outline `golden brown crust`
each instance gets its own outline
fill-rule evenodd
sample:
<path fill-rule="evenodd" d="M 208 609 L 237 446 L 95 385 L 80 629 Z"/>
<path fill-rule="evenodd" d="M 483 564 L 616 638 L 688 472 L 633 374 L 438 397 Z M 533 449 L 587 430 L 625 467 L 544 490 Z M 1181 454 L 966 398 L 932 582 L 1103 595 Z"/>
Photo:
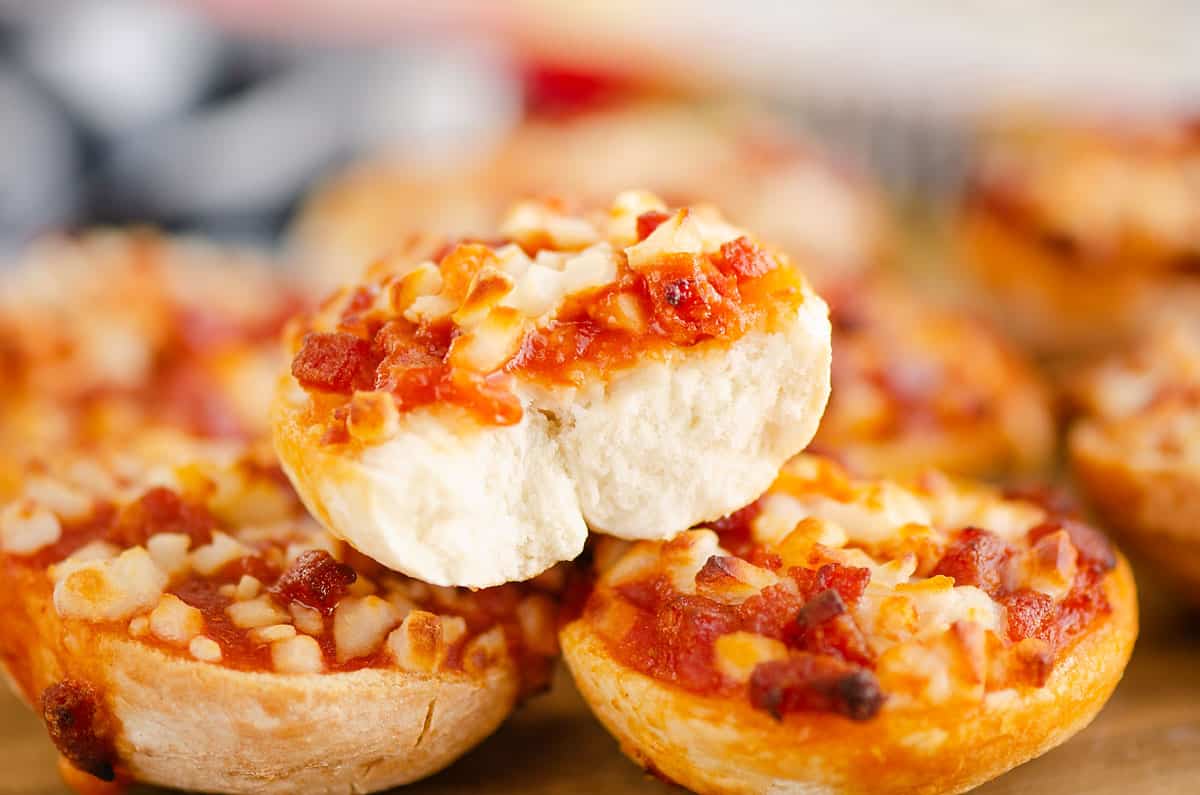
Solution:
<path fill-rule="evenodd" d="M 831 715 L 795 714 L 780 722 L 740 701 L 687 693 L 617 663 L 585 620 L 573 621 L 561 633 L 564 657 L 584 698 L 633 760 L 689 788 L 702 793 L 758 793 L 784 791 L 811 793 L 951 793 L 966 791 L 1058 745 L 1087 725 L 1107 700 L 1122 674 L 1138 632 L 1133 577 L 1123 560 L 1105 587 L 1114 612 L 1098 621 L 1067 653 L 1043 687 L 1002 691 L 977 704 L 951 704 L 916 710 L 883 711 L 873 721 L 857 722 Z"/>
<path fill-rule="evenodd" d="M 910 483 L 851 478 L 829 461 L 806 455 L 791 461 L 761 500 L 732 516 L 659 544 L 645 542 L 622 548 L 607 539 L 594 548 L 598 576 L 580 614 L 561 634 L 564 656 L 588 702 L 631 756 L 656 771 L 700 792 L 959 792 L 1049 749 L 1088 723 L 1118 682 L 1136 636 L 1137 612 L 1131 571 L 1101 533 L 1050 506 L 930 472 Z"/>
<path fill-rule="evenodd" d="M 1079 374 L 1072 384 L 1072 399 L 1081 413 L 1067 440 L 1072 471 L 1083 493 L 1110 526 L 1119 531 L 1132 547 L 1181 585 L 1181 592 L 1193 600 L 1199 600 L 1200 576 L 1200 327 L 1192 323 L 1164 323 L 1142 337 L 1132 349 L 1110 356 Z"/>
<path fill-rule="evenodd" d="M 1070 438 L 1071 461 L 1074 475 L 1080 487 L 1108 526 L 1115 528 L 1138 553 L 1154 563 L 1157 569 L 1178 582 L 1191 600 L 1200 602 L 1200 516 L 1200 471 L 1193 467 L 1185 469 L 1169 465 L 1147 466 L 1136 464 L 1105 440 L 1102 431 L 1093 424 L 1085 423 L 1073 429 Z"/>
<path fill-rule="evenodd" d="M 41 473 L 26 479 L 26 495 L 0 510 L 0 569 L 13 594 L 0 608 L 0 658 L 14 688 L 44 717 L 52 740 L 69 763 L 92 775 L 216 792 L 368 792 L 410 782 L 444 767 L 496 728 L 519 700 L 545 685 L 555 646 L 555 598 L 563 572 L 542 579 L 539 593 L 514 584 L 484 592 L 438 589 L 388 571 L 330 538 L 303 513 L 276 465 L 249 457 L 225 466 L 201 461 L 142 474 L 104 469 L 99 460 L 58 480 Z"/>
<path fill-rule="evenodd" d="M 8 580 L 16 597 L 5 610 L 6 626 L 0 641 L 5 666 L 25 700 L 37 709 L 44 689 L 67 680 L 89 684 L 99 694 L 111 735 L 103 738 L 116 754 L 111 761 L 118 774 L 138 781 L 180 789 L 230 793 L 373 792 L 417 780 L 443 768 L 493 731 L 512 710 L 519 693 L 519 677 L 511 665 L 495 667 L 479 678 L 455 673 L 420 674 L 395 670 L 367 669 L 345 673 L 290 676 L 239 671 L 168 655 L 107 627 L 58 619 L 45 585 L 31 575 Z"/>

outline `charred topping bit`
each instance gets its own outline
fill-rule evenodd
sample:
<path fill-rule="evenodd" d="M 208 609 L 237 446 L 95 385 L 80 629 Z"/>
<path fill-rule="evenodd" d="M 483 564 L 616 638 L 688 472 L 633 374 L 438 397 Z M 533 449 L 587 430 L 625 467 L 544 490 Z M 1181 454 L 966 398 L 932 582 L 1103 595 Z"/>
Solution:
<path fill-rule="evenodd" d="M 51 740 L 60 753 L 77 769 L 103 781 L 114 781 L 116 773 L 114 766 L 116 758 L 110 735 L 112 729 L 98 693 L 90 684 L 76 680 L 66 679 L 49 686 L 43 693 L 41 699 L 42 715 Z"/>
<path fill-rule="evenodd" d="M 811 629 L 847 612 L 847 607 L 838 591 L 832 587 L 818 594 L 806 603 L 796 616 L 796 624 L 802 629 Z"/>
<path fill-rule="evenodd" d="M 357 579 L 357 573 L 350 566 L 337 562 L 326 550 L 310 550 L 301 554 L 287 571 L 282 575 L 272 591 L 286 602 L 294 602 L 329 615 Z"/>
<path fill-rule="evenodd" d="M 877 714 L 886 699 L 875 676 L 870 671 L 823 656 L 801 653 L 782 660 L 763 663 L 755 668 L 749 683 L 749 697 L 752 705 L 769 713 L 778 720 L 792 712 L 834 712 L 855 721 L 869 720 Z"/>
<path fill-rule="evenodd" d="M 310 332 L 305 337 L 301 348 L 292 363 L 292 373 L 303 386 L 310 388 L 336 392 L 345 392 L 353 388 L 371 388 L 374 380 L 371 368 L 371 346 L 369 342 L 351 334 L 342 332 L 326 333 Z"/>
<path fill-rule="evenodd" d="M 180 534 L 188 537 L 192 545 L 198 547 L 210 543 L 217 521 L 204 506 L 184 501 L 178 493 L 164 487 L 157 487 L 149 490 L 122 510 L 117 516 L 116 525 L 110 534 L 113 542 L 125 547 L 144 545 L 151 536 L 161 533 Z"/>
<path fill-rule="evenodd" d="M 797 582 L 803 594 L 816 594 L 827 589 L 836 591 L 844 603 L 853 605 L 858 602 L 868 585 L 871 575 L 869 569 L 842 565 L 834 562 L 822 564 L 816 569 L 797 567 L 789 570 L 789 575 Z"/>
<path fill-rule="evenodd" d="M 1015 554 L 1014 550 L 994 533 L 977 528 L 964 529 L 947 550 L 931 574 L 951 577 L 957 585 L 970 585 L 978 587 L 994 598 L 1001 596 L 1008 590 L 1006 581 L 1007 575 L 1006 567 Z"/>

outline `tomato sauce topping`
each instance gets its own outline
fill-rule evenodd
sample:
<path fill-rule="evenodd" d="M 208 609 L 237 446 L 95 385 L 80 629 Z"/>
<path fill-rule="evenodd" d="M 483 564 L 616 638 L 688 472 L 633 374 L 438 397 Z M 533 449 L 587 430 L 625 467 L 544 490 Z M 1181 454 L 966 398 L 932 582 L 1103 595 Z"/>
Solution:
<path fill-rule="evenodd" d="M 1064 649 L 1098 617 L 1112 611 L 1103 589 L 1103 575 L 1116 566 L 1115 552 L 1105 536 L 1089 526 L 1071 519 L 1057 518 L 1039 524 L 1028 531 L 1027 538 L 1031 545 L 1059 529 L 1066 532 L 1077 552 L 1081 565 L 1067 595 L 1058 603 L 1045 594 L 1029 588 L 1011 588 L 1012 575 L 1007 569 L 1016 551 L 993 533 L 975 528 L 963 529 L 932 572 L 953 577 L 957 585 L 976 585 L 1005 607 L 1007 637 L 1015 642 L 1030 638 L 1046 641 L 1054 652 Z"/>
<path fill-rule="evenodd" d="M 869 571 L 829 562 L 814 569 L 795 567 L 788 571 L 789 582 L 771 586 L 737 604 L 725 604 L 704 596 L 676 593 L 667 579 L 655 577 L 618 586 L 618 595 L 638 612 L 632 628 L 612 647 L 620 660 L 634 669 L 701 694 L 733 694 L 740 688 L 722 675 L 715 658 L 714 645 L 719 637 L 742 630 L 783 642 L 790 649 L 827 662 L 817 667 L 785 667 L 763 673 L 758 685 L 764 706 L 777 716 L 791 711 L 824 710 L 843 712 L 850 717 L 869 717 L 879 705 L 870 706 L 872 698 L 861 697 L 853 707 L 830 690 L 825 701 L 814 695 L 834 686 L 825 680 L 833 670 L 879 692 L 871 670 L 875 659 L 846 608 L 860 599 L 869 577 Z M 697 583 L 716 574 L 729 558 L 713 556 L 697 576 Z M 812 681 L 801 682 L 801 674 L 813 676 Z M 846 690 L 848 699 L 858 698 Z"/>
<path fill-rule="evenodd" d="M 339 563 L 326 550 L 310 550 L 301 554 L 293 564 L 283 575 L 271 590 L 285 602 L 295 602 L 329 615 L 357 578 L 357 574 L 351 566 Z"/>
<path fill-rule="evenodd" d="M 0 554 L 0 565 L 12 576 L 45 578 L 47 570 L 94 543 L 110 544 L 119 551 L 147 546 L 155 536 L 187 536 L 190 552 L 219 542 L 239 545 L 213 570 L 201 570 L 190 560 L 170 577 L 163 593 L 198 611 L 203 623 L 202 636 L 219 646 L 218 664 L 238 670 L 259 671 L 279 670 L 272 656 L 272 639 L 255 632 L 265 626 L 293 627 L 316 640 L 326 673 L 394 665 L 383 637 L 370 648 L 349 657 L 339 646 L 339 608 L 369 593 L 396 606 L 388 631 L 399 625 L 408 610 L 425 611 L 433 619 L 462 621 L 462 630 L 451 627 L 435 637 L 441 647 L 436 663 L 437 670 L 461 670 L 469 662 L 464 655 L 471 641 L 492 629 L 500 629 L 504 649 L 517 666 L 525 694 L 547 685 L 554 651 L 558 586 L 551 581 L 510 585 L 478 591 L 434 588 L 388 570 L 351 549 L 341 548 L 340 561 L 323 546 L 332 543 L 309 520 L 281 474 L 273 469 L 261 471 L 247 462 L 242 468 L 252 488 L 247 499 L 255 499 L 263 486 L 281 490 L 291 499 L 281 509 L 289 518 L 267 523 L 266 528 L 243 530 L 218 516 L 206 501 L 210 491 L 202 486 L 193 494 L 155 486 L 120 506 L 98 498 L 88 516 L 62 521 L 59 540 L 27 555 Z M 66 707 L 53 713 L 65 738 L 85 751 L 61 751 L 78 768 L 98 776 L 96 755 L 68 732 Z M 128 618 L 113 627 L 172 656 L 195 657 L 188 645 L 169 642 L 151 631 L 135 633 Z M 261 602 L 268 618 L 239 622 L 237 610 L 247 602 Z M 254 581 L 249 594 L 240 593 L 248 577 Z"/>
<path fill-rule="evenodd" d="M 747 699 L 751 705 L 781 719 L 794 712 L 828 712 L 855 720 L 871 719 L 883 706 L 888 687 L 916 699 L 936 699 L 933 670 L 945 665 L 949 678 L 970 693 L 1019 685 L 1044 686 L 1058 659 L 1100 618 L 1112 612 L 1105 577 L 1116 565 L 1116 554 L 1103 534 L 1076 520 L 1050 510 L 1021 537 L 1005 537 L 978 527 L 951 529 L 901 522 L 890 541 L 857 542 L 851 535 L 835 549 L 815 540 L 854 532 L 821 513 L 830 500 L 879 512 L 877 483 L 852 481 L 829 461 L 809 457 L 785 469 L 766 496 L 747 507 L 660 546 L 636 545 L 592 586 L 581 615 L 601 636 L 613 657 L 624 666 L 696 694 Z M 780 519 L 792 520 L 795 503 L 771 498 L 786 494 L 812 512 L 782 538 L 775 537 Z M 932 514 L 938 516 L 949 481 L 936 485 L 923 478 Z M 865 560 L 878 560 L 878 584 Z"/>
<path fill-rule="evenodd" d="M 291 366 L 293 376 L 314 398 L 314 411 L 335 430 L 325 434 L 326 443 L 346 443 L 345 414 L 336 413 L 342 402 L 357 391 L 382 391 L 393 396 L 396 408 L 402 412 L 436 404 L 452 404 L 468 410 L 481 424 L 514 425 L 524 415 L 512 380 L 571 385 L 629 366 L 671 347 L 691 347 L 718 340 L 732 341 L 757 325 L 770 323 L 800 302 L 803 293 L 799 276 L 743 236 L 727 241 L 710 254 L 663 252 L 633 268 L 623 248 L 611 252 L 617 277 L 605 285 L 595 285 L 561 297 L 551 316 L 526 317 L 516 345 L 503 361 L 477 370 L 455 359 L 455 350 L 476 327 L 458 319 L 464 308 L 499 300 L 514 283 L 498 270 L 496 249 L 480 243 L 462 243 L 438 253 L 441 290 L 434 298 L 462 302 L 458 311 L 432 318 L 373 307 L 403 288 L 404 280 L 361 287 L 330 300 L 319 314 L 322 330 L 310 330 L 300 341 Z M 518 242 L 527 257 L 541 251 L 569 257 L 573 252 L 555 250 L 549 236 L 528 233 Z M 673 216 L 663 211 L 648 211 L 636 217 L 637 236 L 642 242 Z M 481 274 L 490 274 L 491 286 L 484 288 Z"/>

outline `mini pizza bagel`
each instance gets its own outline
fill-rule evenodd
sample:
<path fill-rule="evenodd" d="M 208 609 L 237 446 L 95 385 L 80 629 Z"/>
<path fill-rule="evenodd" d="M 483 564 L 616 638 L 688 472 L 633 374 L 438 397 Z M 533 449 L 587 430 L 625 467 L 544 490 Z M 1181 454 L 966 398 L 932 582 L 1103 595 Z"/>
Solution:
<path fill-rule="evenodd" d="M 267 437 L 269 394 L 283 361 L 279 336 L 286 318 L 304 306 L 304 296 L 263 258 L 247 251 L 220 248 L 188 239 L 169 239 L 146 230 L 96 230 L 77 237 L 48 238 L 33 245 L 12 267 L 0 271 L 0 374 L 7 389 L 0 397 L 1 495 L 13 492 L 26 459 L 54 455 L 71 446 L 128 445 L 130 437 L 169 431 L 186 438 L 247 440 Z"/>
<path fill-rule="evenodd" d="M 1070 120 L 1017 120 L 990 130 L 981 144 L 982 155 L 967 191 L 959 228 L 963 260 L 981 286 L 980 302 L 1004 327 L 1039 353 L 1070 356 L 1098 351 L 1130 340 L 1163 312 L 1200 312 L 1200 194 L 1192 175 L 1200 165 L 1200 135 L 1188 120 L 1148 119 L 1107 120 L 1091 118 Z"/>
<path fill-rule="evenodd" d="M 903 476 L 934 468 L 963 475 L 1004 478 L 1035 475 L 1048 469 L 1055 450 L 1055 425 L 1050 394 L 1029 362 L 987 326 L 967 316 L 918 299 L 907 290 L 874 278 L 841 284 L 823 293 L 830 306 L 833 335 L 832 391 L 830 401 L 810 450 L 831 456 L 858 475 Z"/>
<path fill-rule="evenodd" d="M 447 765 L 493 731 L 522 697 L 546 685 L 554 655 L 557 572 L 532 584 L 472 592 L 430 586 L 385 570 L 329 536 L 307 516 L 276 465 L 247 456 L 230 465 L 191 464 L 161 475 L 111 470 L 94 461 L 87 479 L 77 469 L 10 504 L 0 514 L 0 561 L 10 593 L 0 611 L 0 658 L 14 688 L 45 720 L 50 737 L 71 767 L 97 778 L 219 793 L 373 792 L 417 780 Z"/>
<path fill-rule="evenodd" d="M 715 519 L 758 495 L 771 483 L 779 466 L 809 443 L 828 396 L 830 355 L 828 310 L 785 256 L 764 248 L 705 206 L 670 210 L 651 195 L 630 191 L 597 217 L 573 215 L 554 202 L 519 203 L 501 229 L 505 244 L 462 243 L 403 250 L 371 267 L 365 282 L 337 293 L 294 331 L 292 372 L 280 382 L 273 417 L 276 447 L 285 468 L 312 513 L 336 535 L 386 566 L 434 584 L 479 587 L 526 579 L 582 551 L 588 527 L 623 538 L 666 538 L 700 521 Z"/>
<path fill-rule="evenodd" d="M 1158 326 L 1130 349 L 1111 356 L 1083 372 L 1070 387 L 1080 415 L 1069 434 L 1069 453 L 1075 479 L 1090 502 L 1131 546 L 1179 584 L 1192 601 L 1200 602 L 1197 589 L 1200 585 L 1200 324 L 1194 319 L 1190 322 L 1167 322 Z"/>
<path fill-rule="evenodd" d="M 742 511 L 666 542 L 602 540 L 593 552 L 598 579 L 578 614 L 559 633 L 565 659 L 586 701 L 631 758 L 653 772 L 700 793 L 951 793 L 966 791 L 1055 746 L 1089 724 L 1120 679 L 1138 631 L 1134 584 L 1127 564 L 1099 532 L 1050 508 L 927 471 L 906 487 L 890 481 L 854 481 L 829 460 L 804 454 L 789 464 L 766 495 Z"/>
<path fill-rule="evenodd" d="M 528 119 L 485 151 L 462 158 L 456 168 L 431 168 L 426 164 L 382 154 L 352 165 L 323 184 L 307 199 L 289 233 L 292 252 L 321 281 L 334 286 L 357 277 L 364 264 L 388 251 L 411 233 L 490 235 L 513 202 L 530 195 L 554 195 L 589 204 L 603 203 L 630 186 L 644 187 L 673 203 L 714 202 L 732 221 L 806 262 L 806 274 L 820 290 L 830 281 L 860 276 L 891 256 L 895 247 L 890 221 L 880 194 L 866 179 L 828 157 L 777 120 L 743 107 L 720 103 L 703 105 L 662 102 L 640 102 L 559 117 Z"/>

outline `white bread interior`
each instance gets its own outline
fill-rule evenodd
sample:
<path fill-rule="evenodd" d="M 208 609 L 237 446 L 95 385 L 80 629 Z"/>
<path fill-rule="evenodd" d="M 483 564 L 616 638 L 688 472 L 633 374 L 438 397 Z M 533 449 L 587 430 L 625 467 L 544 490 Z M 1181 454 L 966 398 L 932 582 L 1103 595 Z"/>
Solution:
<path fill-rule="evenodd" d="M 360 450 L 321 445 L 321 429 L 306 424 L 307 395 L 291 375 L 281 380 L 274 412 L 275 444 L 283 465 L 311 512 L 336 535 L 388 567 L 433 584 L 484 587 L 527 579 L 582 550 L 588 528 L 623 538 L 668 538 L 699 522 L 720 517 L 752 501 L 769 486 L 782 464 L 810 442 L 829 396 L 831 353 L 827 305 L 807 288 L 797 311 L 769 331 L 751 330 L 734 342 L 675 349 L 577 389 L 521 387 L 524 416 L 514 427 L 484 427 L 446 408 L 420 409 L 401 416 L 401 431 L 384 443 Z"/>

